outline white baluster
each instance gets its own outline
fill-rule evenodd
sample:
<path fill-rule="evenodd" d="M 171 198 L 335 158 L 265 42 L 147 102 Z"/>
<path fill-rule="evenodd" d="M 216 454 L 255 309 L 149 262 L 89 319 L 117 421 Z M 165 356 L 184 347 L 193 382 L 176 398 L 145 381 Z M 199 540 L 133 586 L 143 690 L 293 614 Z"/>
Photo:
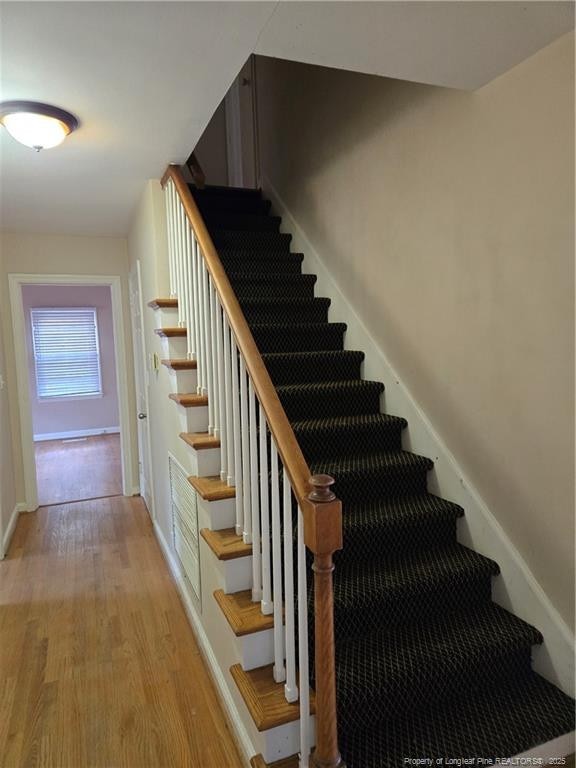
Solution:
<path fill-rule="evenodd" d="M 291 488 L 286 469 L 283 467 L 283 527 L 284 549 L 285 625 L 286 672 L 285 695 L 287 702 L 295 702 L 298 698 L 298 690 L 296 682 L 295 628 L 294 615 L 294 584 L 292 500 Z"/>
<path fill-rule="evenodd" d="M 216 292 L 212 280 L 210 280 L 210 299 L 211 315 L 210 320 L 212 344 L 211 355 L 212 373 L 214 396 L 214 424 L 212 434 L 217 438 L 220 434 L 220 423 L 221 419 L 220 412 L 220 405 L 218 375 L 217 334 L 217 314 L 220 310 Z"/>
<path fill-rule="evenodd" d="M 261 610 L 263 614 L 268 615 L 273 614 L 273 608 L 271 574 L 270 528 L 269 485 L 267 432 L 265 412 L 260 404 L 259 409 L 260 433 L 259 437 L 260 447 L 260 497 L 261 519 L 261 543 L 262 593 Z"/>
<path fill-rule="evenodd" d="M 222 481 L 227 481 L 227 441 L 226 418 L 225 380 L 224 371 L 225 366 L 224 359 L 223 322 L 224 313 L 218 300 L 216 323 L 217 323 L 217 338 L 218 378 L 218 392 L 219 402 L 220 424 L 221 462 L 221 469 L 220 476 Z"/>
<path fill-rule="evenodd" d="M 201 381 L 202 383 L 202 373 L 203 365 L 201 345 L 201 332 L 200 293 L 199 270 L 198 265 L 201 257 L 198 243 L 194 234 L 193 239 L 193 264 L 192 268 L 193 288 L 193 298 L 195 318 L 196 357 L 197 371 L 197 394 L 201 394 L 202 390 Z"/>
<path fill-rule="evenodd" d="M 283 682 L 286 677 L 283 642 L 284 635 L 283 626 L 282 563 L 281 529 L 280 520 L 280 501 L 278 471 L 278 453 L 273 436 L 271 442 L 270 466 L 271 476 L 272 549 L 273 590 L 274 616 L 274 660 L 273 675 L 276 682 Z"/>
<path fill-rule="evenodd" d="M 171 178 L 167 184 L 164 191 L 165 195 L 167 231 L 168 241 L 169 271 L 169 291 L 170 297 L 175 297 L 174 272 L 174 254 L 173 231 L 172 191 L 173 183 Z"/>
<path fill-rule="evenodd" d="M 185 227 L 185 275 L 186 293 L 187 331 L 187 359 L 193 359 L 195 351 L 195 334 L 192 292 L 193 291 L 192 284 L 192 233 L 190 225 L 186 218 Z"/>
<path fill-rule="evenodd" d="M 231 361 L 230 330 L 228 319 L 224 313 L 223 318 L 224 342 L 224 381 L 226 408 L 226 428 L 227 450 L 227 458 L 226 462 L 227 470 L 227 474 L 226 481 L 229 486 L 234 486 L 235 482 L 234 473 L 234 439 L 233 428 L 234 430 L 232 403 Z"/>
<path fill-rule="evenodd" d="M 179 301 L 180 325 L 184 327 L 188 327 L 187 318 L 186 290 L 185 247 L 185 228 L 186 222 L 185 213 L 182 205 L 179 200 L 178 210 L 179 222 L 179 242 L 180 264 L 180 288 Z"/>
<path fill-rule="evenodd" d="M 252 560 L 253 579 L 252 590 L 252 601 L 259 602 L 262 596 L 261 579 L 260 534 L 259 484 L 258 443 L 258 438 L 256 412 L 258 406 L 252 382 L 249 378 L 249 390 L 248 394 L 249 404 L 249 417 L 250 433 L 249 438 L 250 446 L 250 466 L 251 500 L 250 504 L 252 529 L 250 533 L 253 545 Z M 265 425 L 261 423 L 259 427 L 265 429 Z"/>
<path fill-rule="evenodd" d="M 208 415 L 209 433 L 213 433 L 214 425 L 214 396 L 212 374 L 212 353 L 210 296 L 209 285 L 209 274 L 204 261 L 202 267 L 202 276 L 204 319 L 205 347 L 206 351 L 205 364 L 208 401 Z"/>
<path fill-rule="evenodd" d="M 298 595 L 298 640 L 299 670 L 300 744 L 299 764 L 300 768 L 309 768 L 309 758 L 311 746 L 310 729 L 309 676 L 308 625 L 308 606 L 306 556 L 306 548 L 304 543 L 303 520 L 302 510 L 298 507 L 297 538 L 297 573 Z"/>
<path fill-rule="evenodd" d="M 244 505 L 242 465 L 241 440 L 240 399 L 239 385 L 238 360 L 238 350 L 234 336 L 231 333 L 231 376 L 232 398 L 233 432 L 234 474 L 236 485 L 236 514 L 235 531 L 238 536 L 243 535 L 244 517 Z"/>
<path fill-rule="evenodd" d="M 206 352 L 205 323 L 204 288 L 203 285 L 203 279 L 204 261 L 201 249 L 198 246 L 197 255 L 197 269 L 199 314 L 200 336 L 200 342 L 199 359 L 201 363 L 199 378 L 200 389 L 199 394 L 205 395 L 207 391 L 206 362 L 207 358 Z"/>
<path fill-rule="evenodd" d="M 176 266 L 176 288 L 178 300 L 178 327 L 184 327 L 183 314 L 183 303 L 182 278 L 183 274 L 182 255 L 182 215 L 180 198 L 176 195 L 175 214 L 176 248 L 176 257 L 177 261 Z"/>
<path fill-rule="evenodd" d="M 242 473 L 243 493 L 243 513 L 244 519 L 243 526 L 243 541 L 248 544 L 252 542 L 252 527 L 251 496 L 250 455 L 249 414 L 248 397 L 247 374 L 245 364 L 242 357 L 240 357 L 240 411 L 241 433 Z"/>

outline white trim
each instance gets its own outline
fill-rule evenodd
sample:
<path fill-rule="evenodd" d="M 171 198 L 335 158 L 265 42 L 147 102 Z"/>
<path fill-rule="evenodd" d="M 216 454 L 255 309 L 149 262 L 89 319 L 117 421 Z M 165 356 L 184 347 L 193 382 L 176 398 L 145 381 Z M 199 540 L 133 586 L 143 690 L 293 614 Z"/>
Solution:
<path fill-rule="evenodd" d="M 120 434 L 120 429 L 119 425 L 114 427 L 106 427 L 59 432 L 34 434 L 33 437 L 34 442 L 38 442 L 62 439 L 68 439 L 72 438 L 93 436 L 109 434 Z"/>
<path fill-rule="evenodd" d="M 225 708 L 228 720 L 233 729 L 236 741 L 248 763 L 257 752 L 242 722 L 233 699 L 204 629 L 186 588 L 186 582 L 157 522 L 153 521 L 154 530 L 164 556 L 174 579 L 183 603 L 190 624 L 202 651 L 203 655 L 219 693 L 221 701 Z"/>
<path fill-rule="evenodd" d="M 568 756 L 574 753 L 575 745 L 575 732 L 572 731 L 537 747 L 515 756 L 510 760 L 518 761 L 509 763 L 512 765 L 521 765 L 521 761 L 531 758 L 534 762 L 536 758 L 544 760 L 540 765 L 548 765 L 556 758 L 560 758 Z M 530 765 L 527 761 L 524 765 Z M 534 765 L 537 763 L 533 762 L 531 764 Z"/>
<path fill-rule="evenodd" d="M 1 548 L 0 555 L 0 559 L 3 559 L 8 551 L 16 526 L 18 518 L 20 513 L 26 511 L 26 505 L 23 503 L 17 503 L 12 512 L 1 542 L 0 543 Z"/>
<path fill-rule="evenodd" d="M 8 274 L 12 319 L 18 393 L 18 398 L 26 506 L 27 510 L 33 511 L 38 508 L 38 496 L 34 455 L 33 432 L 28 382 L 27 348 L 22 293 L 22 286 L 26 284 L 55 285 L 98 285 L 110 287 L 112 305 L 114 345 L 121 443 L 123 495 L 130 495 L 134 484 L 132 461 L 132 434 L 130 428 L 126 349 L 124 327 L 121 277 L 117 275 L 111 276 L 93 275 L 17 274 Z"/>
<path fill-rule="evenodd" d="M 282 230 L 293 234 L 293 250 L 305 253 L 304 270 L 317 274 L 317 294 L 331 297 L 331 314 L 347 323 L 346 347 L 365 351 L 364 375 L 368 378 L 385 382 L 386 411 L 406 418 L 409 423 L 404 447 L 433 458 L 435 466 L 428 483 L 431 491 L 460 504 L 466 512 L 465 521 L 459 527 L 459 541 L 496 561 L 501 569 L 501 576 L 494 580 L 493 597 L 496 602 L 539 629 L 544 637 L 544 645 L 534 649 L 534 670 L 574 697 L 574 636 L 536 579 L 522 556 L 463 471 L 420 407 L 362 321 L 356 314 L 314 247 L 268 178 L 262 179 L 265 195 L 271 200 L 275 213 L 282 216 Z"/>

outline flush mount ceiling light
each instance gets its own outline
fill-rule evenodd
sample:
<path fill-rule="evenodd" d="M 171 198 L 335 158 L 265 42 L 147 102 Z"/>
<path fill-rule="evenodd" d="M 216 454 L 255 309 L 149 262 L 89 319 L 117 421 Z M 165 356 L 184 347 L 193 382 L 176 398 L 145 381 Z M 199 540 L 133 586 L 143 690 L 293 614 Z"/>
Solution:
<path fill-rule="evenodd" d="M 38 152 L 42 149 L 55 147 L 61 143 L 66 137 L 78 127 L 79 121 L 73 115 L 66 111 L 51 105 L 35 102 L 21 101 L 0 102 L 0 121 L 14 139 Z"/>

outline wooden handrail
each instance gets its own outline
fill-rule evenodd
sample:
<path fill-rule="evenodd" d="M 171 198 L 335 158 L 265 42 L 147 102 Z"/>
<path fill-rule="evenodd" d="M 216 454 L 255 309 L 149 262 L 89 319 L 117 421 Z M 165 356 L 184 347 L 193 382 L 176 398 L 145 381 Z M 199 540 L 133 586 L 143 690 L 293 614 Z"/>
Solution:
<path fill-rule="evenodd" d="M 209 233 L 179 166 L 169 165 L 161 181 L 162 187 L 172 180 L 202 252 L 204 260 L 244 361 L 258 399 L 263 409 L 294 493 L 303 515 L 305 545 L 314 553 L 315 609 L 315 658 L 317 707 L 316 718 L 316 748 L 312 756 L 313 763 L 320 768 L 337 768 L 343 766 L 337 742 L 335 679 L 335 656 L 333 620 L 332 557 L 334 552 L 342 548 L 342 516 L 341 503 L 329 489 L 334 479 L 324 475 L 312 476 L 285 412 Z"/>

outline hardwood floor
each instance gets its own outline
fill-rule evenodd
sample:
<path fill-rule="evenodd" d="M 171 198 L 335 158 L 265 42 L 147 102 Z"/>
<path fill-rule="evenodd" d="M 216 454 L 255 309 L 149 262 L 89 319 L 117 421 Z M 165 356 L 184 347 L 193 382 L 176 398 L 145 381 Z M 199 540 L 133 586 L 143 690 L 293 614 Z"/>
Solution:
<path fill-rule="evenodd" d="M 115 434 L 88 437 L 72 441 L 53 440 L 35 443 L 36 466 L 39 501 L 40 506 L 116 495 L 120 495 L 122 491 L 120 436 Z"/>
<path fill-rule="evenodd" d="M 0 563 L 0 766 L 7 768 L 237 768 L 244 764 L 237 751 L 214 688 L 153 532 L 148 514 L 141 499 L 118 497 L 44 508 L 20 516 L 7 558 Z"/>

